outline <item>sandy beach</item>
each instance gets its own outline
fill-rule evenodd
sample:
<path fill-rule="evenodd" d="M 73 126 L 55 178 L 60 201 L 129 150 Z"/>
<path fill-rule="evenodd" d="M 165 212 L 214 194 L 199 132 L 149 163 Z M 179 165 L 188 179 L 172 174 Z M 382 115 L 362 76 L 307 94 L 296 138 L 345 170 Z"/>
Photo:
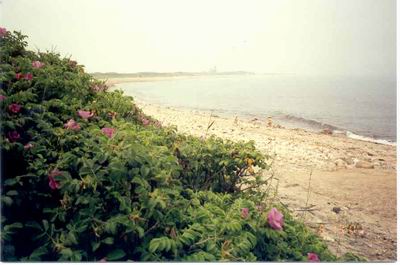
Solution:
<path fill-rule="evenodd" d="M 126 77 L 121 77 L 101 78 L 98 79 L 105 81 L 108 86 L 113 86 L 120 83 L 144 82 L 166 81 L 187 79 L 192 79 L 208 77 L 212 76 L 214 78 L 224 78 L 228 77 L 237 76 L 237 74 L 220 74 L 216 75 L 202 74 L 183 74 L 181 75 L 176 75 L 160 76 L 154 75 L 156 76 L 148 76 Z"/>
<path fill-rule="evenodd" d="M 189 78 L 196 78 L 192 76 L 181 76 L 161 77 L 157 77 L 151 76 L 149 77 L 134 77 L 122 78 L 124 77 L 118 78 L 111 78 L 107 79 L 103 78 L 99 79 L 105 81 L 108 86 L 113 86 L 120 83 L 142 82 L 162 81 L 167 80 L 177 80 Z"/>
<path fill-rule="evenodd" d="M 236 141 L 243 140 L 254 140 L 257 148 L 272 158 L 273 162 L 271 171 L 265 173 L 268 177 L 272 172 L 279 181 L 278 194 L 281 201 L 298 217 L 323 237 L 334 252 L 340 254 L 350 251 L 366 257 L 371 260 L 395 260 L 396 253 L 396 147 L 351 139 L 344 136 L 337 136 L 314 133 L 299 129 L 285 129 L 268 120 L 246 120 L 233 117 L 228 118 L 195 110 L 173 108 L 135 101 L 145 113 L 159 120 L 162 124 L 176 126 L 179 132 L 199 136 L 215 135 L 222 138 Z M 214 123 L 207 133 L 209 123 Z"/>

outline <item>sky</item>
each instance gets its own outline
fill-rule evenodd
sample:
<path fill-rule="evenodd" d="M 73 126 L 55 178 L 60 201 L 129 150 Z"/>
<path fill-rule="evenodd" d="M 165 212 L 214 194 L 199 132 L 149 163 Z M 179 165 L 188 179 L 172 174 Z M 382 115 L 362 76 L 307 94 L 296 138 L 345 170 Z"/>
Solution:
<path fill-rule="evenodd" d="M 396 0 L 390 0 L 189 0 L 47 0 L 1 0 L 0 9 L 0 24 L 10 30 L 18 30 L 29 36 L 30 48 L 43 51 L 54 50 L 65 56 L 70 56 L 84 66 L 88 72 L 139 72 L 148 71 L 163 72 L 186 71 L 207 71 L 215 66 L 218 71 L 232 71 L 241 70 L 262 73 L 286 73 L 320 75 L 359 75 L 388 76 L 392 77 L 396 75 Z"/>

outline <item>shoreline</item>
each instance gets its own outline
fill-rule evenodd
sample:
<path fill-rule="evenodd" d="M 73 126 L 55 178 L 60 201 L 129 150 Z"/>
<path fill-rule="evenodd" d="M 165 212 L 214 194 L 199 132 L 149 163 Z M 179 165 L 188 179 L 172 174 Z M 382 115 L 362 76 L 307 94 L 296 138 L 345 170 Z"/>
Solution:
<path fill-rule="evenodd" d="M 187 79 L 195 79 L 207 77 L 210 78 L 210 77 L 215 78 L 223 78 L 230 77 L 245 76 L 254 75 L 256 74 L 251 74 L 247 73 L 249 74 L 217 74 L 213 75 L 209 74 L 189 74 L 179 75 L 157 76 L 159 75 L 151 76 L 146 76 L 124 77 L 120 77 L 100 78 L 96 78 L 103 81 L 110 87 L 113 87 L 118 84 L 122 83 L 139 82 L 150 82 L 165 81 L 169 81 Z"/>
<path fill-rule="evenodd" d="M 156 102 L 151 102 L 152 104 L 164 107 L 170 107 L 178 109 L 191 111 L 210 112 L 215 113 L 215 115 L 221 116 L 227 118 L 232 118 L 237 117 L 246 120 L 258 120 L 268 122 L 273 122 L 275 126 L 279 126 L 288 129 L 296 129 L 318 134 L 321 133 L 336 136 L 341 136 L 360 141 L 397 147 L 397 141 L 391 139 L 379 138 L 372 136 L 361 134 L 347 129 L 339 128 L 334 125 L 326 124 L 313 120 L 306 119 L 302 117 L 297 117 L 289 115 L 267 115 L 238 112 L 220 110 L 206 109 L 178 106 L 171 106 Z M 124 77 L 118 78 L 101 79 L 112 89 L 118 89 L 117 85 L 121 83 L 152 82 L 181 80 L 186 79 L 198 79 L 206 77 L 221 78 L 234 77 L 240 75 L 202 75 L 198 75 L 154 76 Z M 147 99 L 140 99 L 135 95 L 131 94 L 135 99 L 143 102 Z"/>
<path fill-rule="evenodd" d="M 135 98 L 135 103 L 147 114 L 159 120 L 163 125 L 177 125 L 178 131 L 199 136 L 205 136 L 208 122 L 215 122 L 207 134 L 213 134 L 223 138 L 235 140 L 255 140 L 256 144 L 261 150 L 265 150 L 264 141 L 263 136 L 273 136 L 268 138 L 273 142 L 277 142 L 275 148 L 283 149 L 281 145 L 286 146 L 292 144 L 299 146 L 302 144 L 301 148 L 310 149 L 307 143 L 324 147 L 317 150 L 310 159 L 314 159 L 312 163 L 306 164 L 310 167 L 332 171 L 344 168 L 359 168 L 396 169 L 396 145 L 392 145 L 368 141 L 361 139 L 349 137 L 344 133 L 337 133 L 315 132 L 300 128 L 286 128 L 277 123 L 272 119 L 266 119 L 262 120 L 257 118 L 229 115 L 222 115 L 214 111 L 207 111 L 182 107 L 174 107 L 151 103 Z M 284 157 L 288 154 L 280 154 L 281 152 L 277 151 L 278 156 Z M 349 152 L 339 152 L 340 147 Z M 334 153 L 330 155 L 326 155 L 330 151 Z M 389 158 L 381 158 L 381 156 L 388 156 Z M 222 127 L 215 127 L 218 123 Z M 288 157 L 286 160 L 293 160 Z M 390 153 L 389 157 L 386 153 Z M 359 151 L 358 153 L 353 150 Z"/>
<path fill-rule="evenodd" d="M 351 138 L 343 134 L 331 134 L 317 133 L 297 128 L 291 129 L 282 127 L 273 121 L 229 116 L 225 117 L 211 112 L 185 108 L 172 107 L 146 102 L 135 98 L 133 102 L 147 114 L 158 120 L 164 125 L 176 126 L 177 132 L 202 137 L 215 136 L 234 141 L 254 141 L 257 149 L 272 159 L 273 163 L 269 171 L 264 172 L 265 177 L 275 175 L 278 198 L 296 217 L 300 219 L 326 242 L 330 250 L 339 255 L 351 252 L 365 257 L 372 261 L 394 261 L 397 256 L 397 191 L 396 187 L 397 177 L 397 167 L 396 146 L 370 142 Z M 208 131 L 206 128 L 212 123 Z"/>
<path fill-rule="evenodd" d="M 266 124 L 271 123 L 270 127 L 279 128 L 289 130 L 300 130 L 315 134 L 322 134 L 351 139 L 358 141 L 390 146 L 397 147 L 397 142 L 380 138 L 374 138 L 369 136 L 361 135 L 345 129 L 340 129 L 334 126 L 326 124 L 320 128 L 315 128 L 304 126 L 300 126 L 297 124 L 282 120 L 282 118 L 278 116 L 269 116 L 258 114 L 248 114 L 237 112 L 227 112 L 223 110 L 207 109 L 203 109 L 180 106 L 172 106 L 159 103 L 151 102 L 141 99 L 134 95 L 130 95 L 135 98 L 135 101 L 165 108 L 203 113 L 209 113 L 216 117 L 221 117 L 227 119 L 232 119 L 236 118 L 244 120 L 246 122 L 253 122 L 255 121 L 261 124 L 265 122 Z M 308 120 L 315 123 L 319 123 L 319 122 Z M 304 118 L 300 118 L 298 119 L 305 120 Z"/>

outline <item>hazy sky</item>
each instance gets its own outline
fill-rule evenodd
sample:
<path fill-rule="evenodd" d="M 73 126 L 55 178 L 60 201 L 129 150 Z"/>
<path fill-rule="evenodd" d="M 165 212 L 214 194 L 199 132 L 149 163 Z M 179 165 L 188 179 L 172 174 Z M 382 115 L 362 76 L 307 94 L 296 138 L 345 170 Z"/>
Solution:
<path fill-rule="evenodd" d="M 1 25 L 12 30 L 19 30 L 28 35 L 31 48 L 43 50 L 54 48 L 63 55 L 70 55 L 84 65 L 89 72 L 100 71 L 130 72 L 147 71 L 169 72 L 174 71 L 207 71 L 215 65 L 219 71 L 242 70 L 260 72 L 311 74 L 382 75 L 395 76 L 396 54 L 396 0 L 225 0 L 157 0 L 1 0 Z"/>

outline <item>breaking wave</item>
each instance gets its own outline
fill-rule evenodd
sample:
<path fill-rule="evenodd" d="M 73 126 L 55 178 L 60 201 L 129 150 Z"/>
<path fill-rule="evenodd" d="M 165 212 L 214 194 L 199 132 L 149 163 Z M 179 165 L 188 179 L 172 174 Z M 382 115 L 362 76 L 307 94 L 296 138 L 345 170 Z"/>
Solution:
<path fill-rule="evenodd" d="M 387 145 L 396 146 L 396 142 L 391 141 L 389 140 L 376 138 L 368 136 L 364 136 L 330 124 L 325 123 L 310 119 L 306 119 L 304 118 L 291 115 L 279 115 L 277 116 L 273 116 L 272 118 L 278 121 L 282 125 L 288 127 L 293 127 L 291 128 L 297 127 L 316 132 L 320 132 L 326 130 L 330 131 L 333 135 L 344 135 L 349 138 L 364 141 Z"/>

